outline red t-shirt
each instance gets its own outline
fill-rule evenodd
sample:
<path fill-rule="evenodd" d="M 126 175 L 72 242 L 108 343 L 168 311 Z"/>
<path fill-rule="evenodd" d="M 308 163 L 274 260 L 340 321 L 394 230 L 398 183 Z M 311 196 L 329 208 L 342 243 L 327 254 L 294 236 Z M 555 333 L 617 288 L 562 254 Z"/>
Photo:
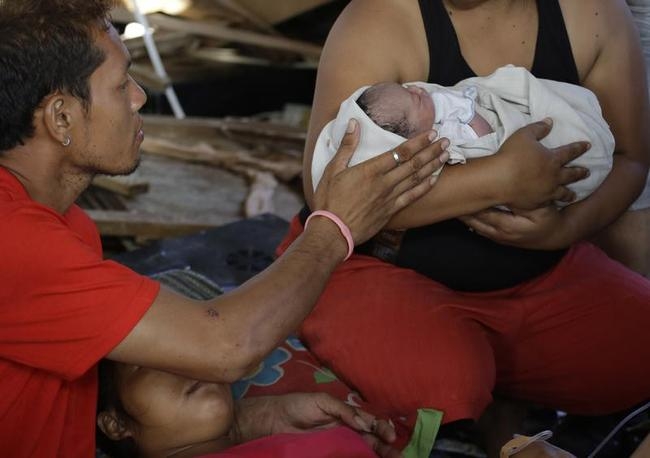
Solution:
<path fill-rule="evenodd" d="M 29 457 L 93 457 L 95 452 L 95 422 L 97 387 L 96 363 L 116 346 L 132 329 L 153 302 L 158 292 L 159 284 L 114 262 L 103 260 L 100 239 L 95 225 L 79 207 L 73 205 L 64 216 L 32 200 L 16 178 L 4 169 L 0 169 L 0 455 L 14 458 Z"/>

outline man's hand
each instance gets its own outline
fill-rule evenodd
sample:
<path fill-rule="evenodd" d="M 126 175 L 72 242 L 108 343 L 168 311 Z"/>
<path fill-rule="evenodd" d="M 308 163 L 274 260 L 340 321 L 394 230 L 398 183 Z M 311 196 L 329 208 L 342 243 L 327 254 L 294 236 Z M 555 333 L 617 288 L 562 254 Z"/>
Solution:
<path fill-rule="evenodd" d="M 395 213 L 425 194 L 435 182 L 432 174 L 439 169 L 448 158 L 448 153 L 442 151 L 449 144 L 446 139 L 434 142 L 435 132 L 424 133 L 399 145 L 396 149 L 387 152 L 348 169 L 348 164 L 357 145 L 360 133 L 358 123 L 352 119 L 348 132 L 343 139 L 339 150 L 327 167 L 315 193 L 313 210 L 328 210 L 334 213 L 350 228 L 355 244 L 363 243 L 381 229 Z"/>
<path fill-rule="evenodd" d="M 324 393 L 296 393 L 282 396 L 252 397 L 238 401 L 235 415 L 234 440 L 239 443 L 274 434 L 285 433 L 299 433 L 345 425 L 360 432 L 366 441 L 379 456 L 387 458 L 399 458 L 399 453 L 388 444 L 395 440 L 395 429 L 384 420 L 379 420 L 370 414 L 349 406 L 340 400 Z"/>
<path fill-rule="evenodd" d="M 530 210 L 546 205 L 553 201 L 572 202 L 576 194 L 565 186 L 587 177 L 589 173 L 587 169 L 580 167 L 567 166 L 567 164 L 586 152 L 590 146 L 587 142 L 577 142 L 551 149 L 545 147 L 538 141 L 548 135 L 552 128 L 551 119 L 546 120 L 530 124 L 516 131 L 505 141 L 499 150 L 498 156 L 509 163 L 499 165 L 499 169 L 494 172 L 502 176 L 503 204 L 511 208 Z"/>
<path fill-rule="evenodd" d="M 473 215 L 464 216 L 459 218 L 476 232 L 498 243 L 531 249 L 549 250 L 565 248 L 574 241 L 569 237 L 565 236 L 568 232 L 566 225 L 570 220 L 565 213 L 552 205 L 534 210 L 515 210 L 511 212 L 495 209 L 488 209 Z"/>

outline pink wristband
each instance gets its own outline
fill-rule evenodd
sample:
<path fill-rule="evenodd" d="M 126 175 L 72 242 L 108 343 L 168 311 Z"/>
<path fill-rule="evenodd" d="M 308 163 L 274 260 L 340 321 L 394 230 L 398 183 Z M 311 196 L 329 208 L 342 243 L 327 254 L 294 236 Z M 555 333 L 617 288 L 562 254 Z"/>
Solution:
<path fill-rule="evenodd" d="M 336 224 L 347 243 L 348 247 L 348 251 L 344 261 L 348 259 L 353 252 L 354 248 L 354 243 L 351 232 L 345 223 L 337 216 L 333 213 L 328 211 L 322 210 L 318 210 L 311 213 L 311 214 L 307 219 L 305 223 L 305 230 L 309 222 L 314 216 L 322 216 L 327 218 Z"/>

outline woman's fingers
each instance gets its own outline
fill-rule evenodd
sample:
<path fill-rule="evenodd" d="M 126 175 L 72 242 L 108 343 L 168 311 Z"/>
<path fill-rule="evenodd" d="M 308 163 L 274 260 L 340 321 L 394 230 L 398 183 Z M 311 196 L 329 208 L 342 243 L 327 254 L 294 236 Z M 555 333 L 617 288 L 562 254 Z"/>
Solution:
<path fill-rule="evenodd" d="M 590 173 L 589 170 L 583 167 L 571 166 L 573 167 L 563 167 L 559 170 L 558 177 L 558 183 L 561 185 L 567 185 L 584 179 L 588 177 Z"/>
<path fill-rule="evenodd" d="M 591 143 L 584 141 L 575 142 L 565 145 L 558 147 L 552 149 L 556 158 L 561 165 L 565 165 L 579 157 L 591 148 Z"/>
<path fill-rule="evenodd" d="M 559 186 L 555 191 L 552 200 L 560 202 L 565 202 L 569 203 L 574 201 L 577 198 L 576 193 L 565 186 Z"/>

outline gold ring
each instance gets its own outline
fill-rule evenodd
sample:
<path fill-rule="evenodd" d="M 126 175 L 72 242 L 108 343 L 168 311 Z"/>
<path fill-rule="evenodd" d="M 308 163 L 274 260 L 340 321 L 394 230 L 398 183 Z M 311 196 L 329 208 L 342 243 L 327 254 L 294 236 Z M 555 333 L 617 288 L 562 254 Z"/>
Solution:
<path fill-rule="evenodd" d="M 396 151 L 393 151 L 392 154 L 392 156 L 395 161 L 397 166 L 399 166 L 401 163 L 399 155 Z"/>

